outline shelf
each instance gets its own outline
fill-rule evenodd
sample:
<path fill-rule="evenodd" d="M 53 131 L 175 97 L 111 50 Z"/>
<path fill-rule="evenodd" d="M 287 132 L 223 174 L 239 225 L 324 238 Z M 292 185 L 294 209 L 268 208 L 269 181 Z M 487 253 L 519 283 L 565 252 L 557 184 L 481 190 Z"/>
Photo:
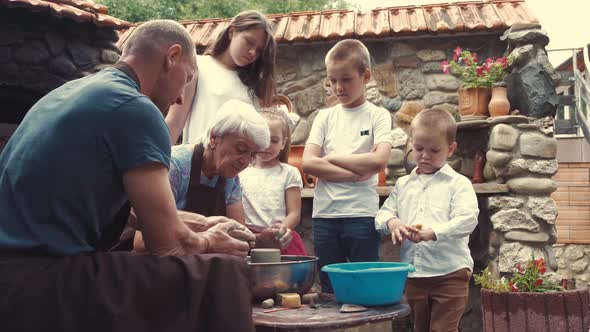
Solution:
<path fill-rule="evenodd" d="M 481 183 L 477 184 L 473 184 L 474 189 L 477 194 L 492 194 L 507 193 L 509 192 L 508 188 L 506 184 L 488 183 Z M 381 186 L 377 188 L 377 193 L 381 196 L 388 196 L 391 191 L 391 186 Z M 313 188 L 304 188 L 301 193 L 302 198 L 313 198 L 314 190 Z"/>

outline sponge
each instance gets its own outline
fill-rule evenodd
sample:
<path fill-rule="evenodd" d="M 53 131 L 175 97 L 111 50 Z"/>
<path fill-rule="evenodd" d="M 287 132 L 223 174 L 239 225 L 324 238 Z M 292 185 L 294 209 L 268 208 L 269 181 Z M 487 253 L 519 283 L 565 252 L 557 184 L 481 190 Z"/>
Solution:
<path fill-rule="evenodd" d="M 301 298 L 299 294 L 295 293 L 278 293 L 277 295 L 277 299 L 278 305 L 279 305 L 286 308 L 296 308 L 301 306 Z"/>

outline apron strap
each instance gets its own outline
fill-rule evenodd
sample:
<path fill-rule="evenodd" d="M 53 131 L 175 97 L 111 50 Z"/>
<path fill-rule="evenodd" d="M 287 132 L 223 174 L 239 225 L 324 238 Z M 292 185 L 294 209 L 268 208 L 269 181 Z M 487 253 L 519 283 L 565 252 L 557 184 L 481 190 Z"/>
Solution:
<path fill-rule="evenodd" d="M 203 185 L 200 182 L 204 151 L 204 148 L 202 144 L 196 144 L 193 153 L 191 161 L 191 168 L 188 192 L 187 193 L 187 201 L 185 211 L 201 214 L 207 217 L 217 215 L 225 216 L 226 212 L 225 199 L 225 178 L 218 176 L 216 186 L 213 188 Z"/>

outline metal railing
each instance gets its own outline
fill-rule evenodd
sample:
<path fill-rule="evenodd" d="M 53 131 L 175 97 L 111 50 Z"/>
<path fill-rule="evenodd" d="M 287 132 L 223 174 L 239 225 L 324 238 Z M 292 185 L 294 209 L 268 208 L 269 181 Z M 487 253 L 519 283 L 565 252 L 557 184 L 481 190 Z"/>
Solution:
<path fill-rule="evenodd" d="M 575 79 L 574 86 L 576 105 L 576 115 L 578 118 L 578 122 L 583 132 L 587 142 L 590 143 L 590 123 L 588 117 L 590 113 L 589 111 L 590 103 L 590 63 L 588 53 L 588 46 L 583 47 L 583 59 L 585 67 L 584 73 L 580 72 L 577 65 L 577 52 L 574 52 L 572 59 L 573 63 L 574 81 Z"/>

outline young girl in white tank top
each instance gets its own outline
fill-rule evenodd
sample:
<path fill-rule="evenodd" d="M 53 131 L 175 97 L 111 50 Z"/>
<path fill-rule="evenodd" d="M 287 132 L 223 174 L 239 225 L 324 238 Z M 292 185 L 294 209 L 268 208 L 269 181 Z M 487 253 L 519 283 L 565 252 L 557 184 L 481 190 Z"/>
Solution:
<path fill-rule="evenodd" d="M 290 144 L 290 136 L 289 117 L 283 110 L 274 107 L 261 110 L 260 114 L 267 120 L 271 135 L 271 140 L 269 148 L 257 154 L 255 163 L 239 174 L 242 192 L 242 200 L 246 217 L 246 224 L 265 228 L 279 223 L 292 230 L 293 239 L 288 247 L 282 250 L 282 255 L 307 255 L 300 236 L 294 230 L 300 221 L 302 180 L 299 170 L 287 163 Z"/>

